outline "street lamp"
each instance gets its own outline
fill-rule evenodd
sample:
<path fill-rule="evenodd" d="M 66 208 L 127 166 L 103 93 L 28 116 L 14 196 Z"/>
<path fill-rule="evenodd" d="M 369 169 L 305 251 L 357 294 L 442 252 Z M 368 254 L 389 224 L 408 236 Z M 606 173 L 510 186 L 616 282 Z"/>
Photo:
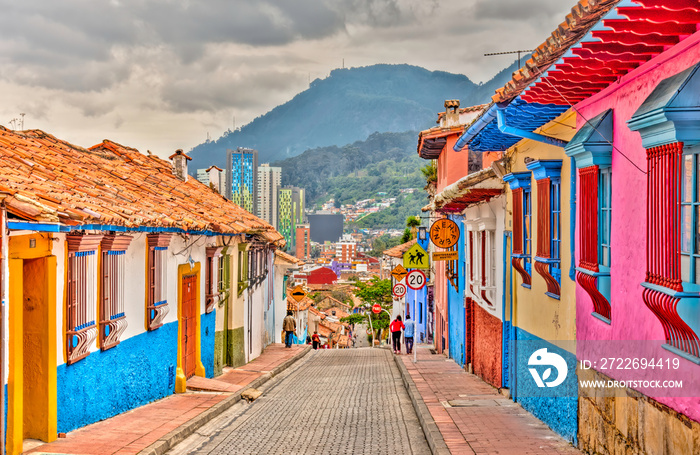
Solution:
<path fill-rule="evenodd" d="M 418 229 L 418 239 L 421 240 L 426 240 L 427 236 L 427 228 L 424 226 L 420 226 Z"/>

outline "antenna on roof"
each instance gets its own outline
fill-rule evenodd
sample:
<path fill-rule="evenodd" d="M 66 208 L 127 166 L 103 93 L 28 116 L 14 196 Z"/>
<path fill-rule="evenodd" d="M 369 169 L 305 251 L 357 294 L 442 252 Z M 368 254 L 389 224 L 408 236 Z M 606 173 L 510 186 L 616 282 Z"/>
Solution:
<path fill-rule="evenodd" d="M 521 67 L 520 62 L 521 57 L 521 53 L 525 53 L 532 52 L 535 50 L 519 50 L 515 51 L 510 51 L 494 53 L 487 53 L 483 55 L 486 56 L 493 56 L 498 55 L 513 54 L 517 54 L 518 56 L 517 60 L 518 62 L 518 68 L 520 68 Z"/>
<path fill-rule="evenodd" d="M 20 113 L 21 118 L 20 129 L 21 130 L 23 131 L 24 129 L 24 121 L 25 113 Z"/>

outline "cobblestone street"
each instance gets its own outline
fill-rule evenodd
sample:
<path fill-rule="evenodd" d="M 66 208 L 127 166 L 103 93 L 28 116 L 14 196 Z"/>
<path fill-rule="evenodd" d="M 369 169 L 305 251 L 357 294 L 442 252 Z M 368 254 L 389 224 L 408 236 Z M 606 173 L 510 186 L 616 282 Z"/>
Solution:
<path fill-rule="evenodd" d="M 390 352 L 384 349 L 353 349 L 349 350 L 321 350 L 312 352 L 287 370 L 259 389 L 264 394 L 250 405 L 242 401 L 209 423 L 168 453 L 172 454 L 227 454 L 231 453 L 262 454 L 426 454 L 430 452 L 417 418 Z"/>

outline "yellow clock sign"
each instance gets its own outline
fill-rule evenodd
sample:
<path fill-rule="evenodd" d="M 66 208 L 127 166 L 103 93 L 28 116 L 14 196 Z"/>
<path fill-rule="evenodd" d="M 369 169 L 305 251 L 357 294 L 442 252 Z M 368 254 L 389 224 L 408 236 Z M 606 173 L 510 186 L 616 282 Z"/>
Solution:
<path fill-rule="evenodd" d="M 441 248 L 450 248 L 456 244 L 460 236 L 460 231 L 457 223 L 449 219 L 440 219 L 433 223 L 430 230 L 430 239 L 435 245 Z"/>

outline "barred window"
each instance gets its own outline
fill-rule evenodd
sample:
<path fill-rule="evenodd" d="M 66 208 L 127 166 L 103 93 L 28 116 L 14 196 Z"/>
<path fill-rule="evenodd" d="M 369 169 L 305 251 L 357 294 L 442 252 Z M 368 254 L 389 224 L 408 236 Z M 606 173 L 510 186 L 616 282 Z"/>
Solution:
<path fill-rule="evenodd" d="M 101 266 L 100 311 L 100 346 L 102 350 L 106 350 L 119 344 L 121 336 L 128 325 L 125 312 L 125 285 L 126 251 L 133 237 L 125 235 L 118 236 L 114 235 L 106 235 L 101 242 L 102 258 Z"/>
<path fill-rule="evenodd" d="M 167 299 L 167 251 L 171 238 L 171 234 L 149 234 L 147 237 L 149 250 L 148 259 L 148 289 L 147 312 L 147 327 L 149 331 L 154 330 L 163 325 L 163 321 L 169 310 Z"/>
<path fill-rule="evenodd" d="M 67 249 L 68 253 L 67 278 L 66 319 L 67 324 L 66 341 L 67 364 L 72 364 L 88 356 L 97 335 L 96 317 L 97 293 L 97 263 L 97 251 L 102 235 L 83 235 L 67 235 Z"/>

